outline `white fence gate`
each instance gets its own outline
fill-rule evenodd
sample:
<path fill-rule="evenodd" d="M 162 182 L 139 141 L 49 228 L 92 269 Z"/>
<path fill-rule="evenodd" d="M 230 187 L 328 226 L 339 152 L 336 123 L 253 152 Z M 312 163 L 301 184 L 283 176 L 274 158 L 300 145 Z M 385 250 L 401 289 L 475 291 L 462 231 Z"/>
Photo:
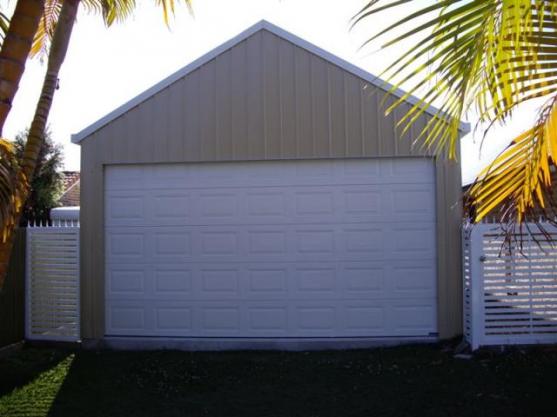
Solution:
<path fill-rule="evenodd" d="M 26 277 L 26 339 L 33 340 L 76 341 L 80 339 L 79 251 L 79 222 L 59 222 L 53 227 L 27 227 Z"/>
<path fill-rule="evenodd" d="M 500 228 L 495 224 L 479 224 L 472 226 L 466 226 L 463 231 L 464 323 L 464 336 L 475 351 L 479 346 L 514 344 L 557 343 L 557 228 L 548 224 L 543 228 L 554 239 L 555 243 L 550 243 L 533 223 L 525 225 L 524 234 L 515 236 L 518 240 L 509 247 L 503 245 L 504 239 Z M 526 233 L 528 227 L 533 234 Z"/>

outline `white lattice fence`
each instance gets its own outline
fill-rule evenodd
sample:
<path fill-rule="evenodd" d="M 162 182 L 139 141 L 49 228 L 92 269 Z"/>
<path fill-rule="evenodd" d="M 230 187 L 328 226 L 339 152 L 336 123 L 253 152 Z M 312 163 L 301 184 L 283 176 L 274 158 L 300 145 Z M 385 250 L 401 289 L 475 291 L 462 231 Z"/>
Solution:
<path fill-rule="evenodd" d="M 77 341 L 80 337 L 79 274 L 79 225 L 75 222 L 70 223 L 60 223 L 53 227 L 27 227 L 26 282 L 26 338 L 33 340 Z"/>
<path fill-rule="evenodd" d="M 464 317 L 464 334 L 473 349 L 487 345 L 557 343 L 557 228 L 546 223 L 544 229 L 556 242 L 551 244 L 534 224 L 527 224 L 522 235 L 516 235 L 516 242 L 509 247 L 503 245 L 503 239 L 500 228 L 494 224 L 481 224 L 471 227 L 465 227 L 463 235 Z M 525 232 L 528 227 L 533 234 Z"/>

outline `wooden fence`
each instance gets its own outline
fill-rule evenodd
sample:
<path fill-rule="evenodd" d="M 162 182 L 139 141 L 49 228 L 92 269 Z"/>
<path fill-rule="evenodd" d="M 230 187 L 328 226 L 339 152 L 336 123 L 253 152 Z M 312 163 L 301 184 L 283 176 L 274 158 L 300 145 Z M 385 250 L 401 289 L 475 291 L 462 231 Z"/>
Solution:
<path fill-rule="evenodd" d="M 0 348 L 15 343 L 22 341 L 24 338 L 25 320 L 25 267 L 26 237 L 25 228 L 21 228 L 16 231 L 16 236 L 9 268 L 5 283 L 0 291 Z"/>

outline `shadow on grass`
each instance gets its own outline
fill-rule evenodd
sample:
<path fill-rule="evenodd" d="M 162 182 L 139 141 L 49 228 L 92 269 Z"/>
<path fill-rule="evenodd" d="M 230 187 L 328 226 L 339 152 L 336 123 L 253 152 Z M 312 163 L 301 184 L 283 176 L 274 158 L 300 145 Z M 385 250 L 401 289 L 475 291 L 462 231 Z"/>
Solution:
<path fill-rule="evenodd" d="M 218 353 L 158 352 L 77 352 L 48 411 L 50 417 L 73 416 L 135 416 L 173 417 L 178 416 L 246 417 L 277 416 L 414 416 L 447 417 L 491 415 L 520 416 L 555 416 L 554 390 L 557 371 L 557 352 L 524 354 L 518 353 L 480 357 L 468 361 L 454 359 L 451 353 L 432 346 L 409 346 L 398 348 L 343 352 L 222 352 Z"/>
<path fill-rule="evenodd" d="M 47 416 L 78 416 L 82 417 L 93 416 L 157 416 L 161 414 L 155 412 L 159 402 L 152 395 L 153 385 L 158 383 L 157 375 L 145 375 L 152 353 L 135 353 L 100 351 L 102 352 L 83 351 L 77 352 L 57 395 L 50 408 Z M 165 367 L 161 367 L 161 372 L 164 372 Z"/>
<path fill-rule="evenodd" d="M 24 349 L 6 357 L 0 359 L 0 399 L 7 394 L 30 383 L 39 376 L 59 365 L 63 361 L 67 359 L 71 352 L 62 350 L 50 349 Z"/>

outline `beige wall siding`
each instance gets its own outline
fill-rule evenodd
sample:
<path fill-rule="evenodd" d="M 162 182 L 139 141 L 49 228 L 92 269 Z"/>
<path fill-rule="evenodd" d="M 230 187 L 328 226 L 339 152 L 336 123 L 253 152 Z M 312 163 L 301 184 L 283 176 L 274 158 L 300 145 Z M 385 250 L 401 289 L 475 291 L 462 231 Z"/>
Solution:
<path fill-rule="evenodd" d="M 383 91 L 335 65 L 263 29 L 202 66 L 90 135 L 82 142 L 82 186 L 81 190 L 82 246 L 82 337 L 95 339 L 104 337 L 104 203 L 103 178 L 104 166 L 110 164 L 222 161 L 356 157 L 432 156 L 430 152 L 411 148 L 411 139 L 419 130 L 414 127 L 409 134 L 400 139 L 394 121 L 406 111 L 404 106 L 385 118 L 381 109 Z M 438 227 L 439 328 L 442 337 L 450 337 L 461 332 L 460 238 L 458 230 L 461 218 L 460 195 L 460 166 L 456 163 L 436 158 Z"/>

